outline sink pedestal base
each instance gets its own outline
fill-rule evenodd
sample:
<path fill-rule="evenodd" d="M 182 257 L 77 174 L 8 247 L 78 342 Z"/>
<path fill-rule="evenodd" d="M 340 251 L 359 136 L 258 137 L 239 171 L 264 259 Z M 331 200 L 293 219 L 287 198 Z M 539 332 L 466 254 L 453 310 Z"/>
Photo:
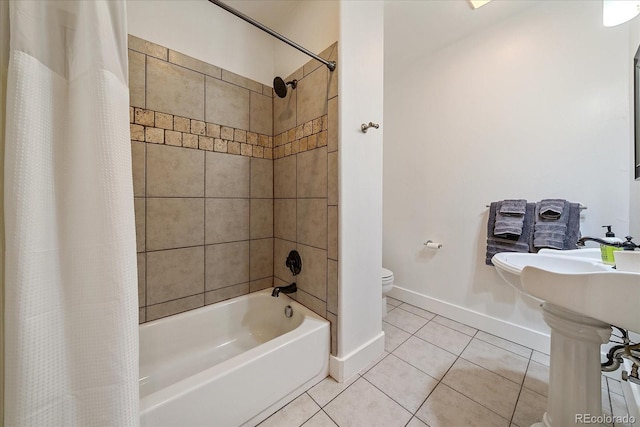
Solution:
<path fill-rule="evenodd" d="M 551 329 L 551 340 L 549 386 L 547 410 L 541 422 L 533 426 L 554 427 L 585 426 L 587 417 L 593 418 L 602 416 L 600 346 L 608 342 L 611 334 L 611 325 L 580 315 L 545 302 L 541 305 L 544 319 Z"/>

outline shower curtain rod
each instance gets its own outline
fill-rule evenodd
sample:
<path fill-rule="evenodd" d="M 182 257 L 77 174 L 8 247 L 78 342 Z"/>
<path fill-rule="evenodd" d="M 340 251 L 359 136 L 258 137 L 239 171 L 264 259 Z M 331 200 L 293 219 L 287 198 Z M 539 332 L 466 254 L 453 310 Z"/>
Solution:
<path fill-rule="evenodd" d="M 336 67 L 336 63 L 333 61 L 329 61 L 322 58 L 317 55 L 271 29 L 233 8 L 218 0 L 208 0 L 212 3 L 231 13 L 249 23 L 260 29 L 284 42 L 320 62 L 327 66 L 330 71 L 334 71 Z"/>

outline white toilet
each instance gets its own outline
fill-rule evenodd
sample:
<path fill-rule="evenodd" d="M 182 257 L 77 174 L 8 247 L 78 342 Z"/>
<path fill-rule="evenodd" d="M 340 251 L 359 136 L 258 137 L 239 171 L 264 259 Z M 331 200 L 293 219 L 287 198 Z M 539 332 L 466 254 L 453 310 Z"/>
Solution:
<path fill-rule="evenodd" d="M 381 277 L 382 285 L 382 317 L 386 316 L 387 312 L 387 296 L 393 287 L 394 281 L 394 276 L 392 271 L 382 267 Z"/>

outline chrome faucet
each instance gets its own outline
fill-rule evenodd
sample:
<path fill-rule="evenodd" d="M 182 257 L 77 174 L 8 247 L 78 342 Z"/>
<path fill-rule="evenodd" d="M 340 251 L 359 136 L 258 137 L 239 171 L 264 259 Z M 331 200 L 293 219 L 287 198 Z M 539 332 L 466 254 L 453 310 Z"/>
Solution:
<path fill-rule="evenodd" d="M 626 241 L 622 242 L 608 242 L 604 240 L 599 238 L 589 237 L 583 237 L 578 240 L 576 245 L 581 247 L 585 246 L 585 241 L 593 241 L 603 245 L 616 247 L 621 248 L 624 250 L 633 250 L 636 248 L 640 248 L 640 246 L 632 242 L 633 236 L 626 236 Z"/>
<path fill-rule="evenodd" d="M 278 297 L 280 293 L 288 294 L 293 293 L 297 291 L 297 286 L 295 282 L 290 285 L 282 287 L 274 287 L 272 294 L 273 297 Z"/>

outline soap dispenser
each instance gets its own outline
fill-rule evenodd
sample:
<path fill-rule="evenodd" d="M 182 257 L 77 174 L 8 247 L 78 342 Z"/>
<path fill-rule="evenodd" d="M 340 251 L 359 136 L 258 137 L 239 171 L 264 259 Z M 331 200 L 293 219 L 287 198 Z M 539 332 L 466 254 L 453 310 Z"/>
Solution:
<path fill-rule="evenodd" d="M 601 258 L 604 264 L 613 265 L 615 264 L 614 252 L 621 250 L 621 247 L 609 246 L 610 245 L 600 244 Z M 612 225 L 604 225 L 603 228 L 607 228 L 607 231 L 603 240 L 609 243 L 615 244 L 618 243 L 622 243 L 622 239 L 616 237 L 612 230 Z"/>

